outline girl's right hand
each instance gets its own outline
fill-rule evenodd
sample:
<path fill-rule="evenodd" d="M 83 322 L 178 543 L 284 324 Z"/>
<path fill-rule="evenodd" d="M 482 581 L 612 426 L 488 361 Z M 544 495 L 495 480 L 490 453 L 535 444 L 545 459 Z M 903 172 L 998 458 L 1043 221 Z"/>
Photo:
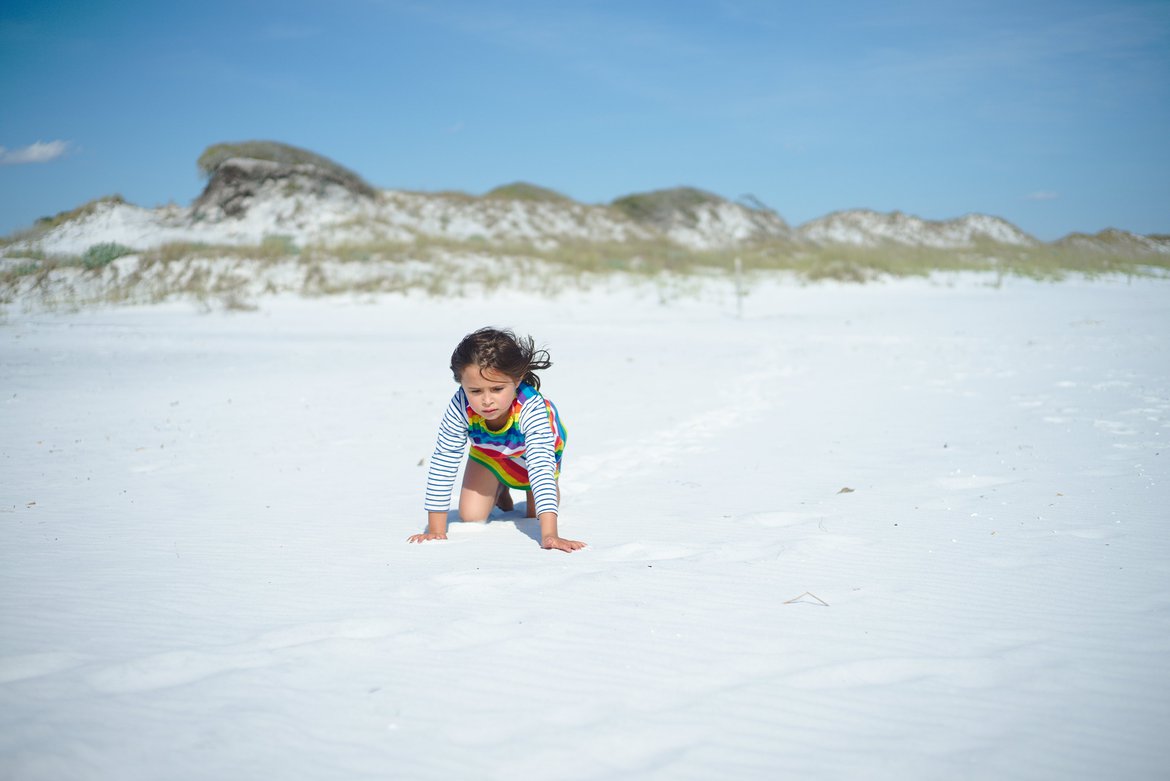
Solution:
<path fill-rule="evenodd" d="M 408 538 L 408 543 L 420 543 L 431 540 L 446 540 L 448 536 L 444 533 L 422 533 L 413 535 Z"/>

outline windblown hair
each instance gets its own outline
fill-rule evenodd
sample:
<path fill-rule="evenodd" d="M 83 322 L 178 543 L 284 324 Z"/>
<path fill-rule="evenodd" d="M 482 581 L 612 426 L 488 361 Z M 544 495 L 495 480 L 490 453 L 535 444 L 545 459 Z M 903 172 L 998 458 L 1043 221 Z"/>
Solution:
<path fill-rule="evenodd" d="M 531 337 L 519 337 L 512 331 L 486 327 L 469 334 L 461 341 L 452 354 L 450 367 L 456 382 L 460 382 L 464 369 L 472 365 L 478 366 L 481 370 L 490 369 L 532 386 L 535 390 L 540 390 L 540 380 L 534 371 L 548 369 L 552 364 L 547 350 L 537 349 Z"/>

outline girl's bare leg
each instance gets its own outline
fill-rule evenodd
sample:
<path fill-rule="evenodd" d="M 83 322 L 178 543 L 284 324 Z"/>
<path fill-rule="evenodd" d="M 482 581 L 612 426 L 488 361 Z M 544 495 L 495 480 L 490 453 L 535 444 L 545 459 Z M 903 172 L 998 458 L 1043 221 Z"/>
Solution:
<path fill-rule="evenodd" d="M 499 483 L 499 490 L 495 506 L 505 512 L 511 512 L 514 508 L 514 503 L 508 488 L 505 484 Z"/>
<path fill-rule="evenodd" d="M 459 501 L 459 511 L 461 520 L 468 522 L 479 522 L 486 521 L 493 507 L 497 502 L 501 485 L 495 476 L 485 467 L 469 458 L 465 470 Z"/>

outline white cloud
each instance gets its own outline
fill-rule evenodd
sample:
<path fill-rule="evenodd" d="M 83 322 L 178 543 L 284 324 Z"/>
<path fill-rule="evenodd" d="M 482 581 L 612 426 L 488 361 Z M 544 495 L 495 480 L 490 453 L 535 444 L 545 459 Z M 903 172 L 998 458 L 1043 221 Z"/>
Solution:
<path fill-rule="evenodd" d="M 43 163 L 51 161 L 65 154 L 70 149 L 70 143 L 66 141 L 56 140 L 48 142 L 38 141 L 26 147 L 10 150 L 0 145 L 0 165 L 9 165 Z"/>
<path fill-rule="evenodd" d="M 1028 194 L 1026 197 L 1027 200 L 1036 201 L 1046 201 L 1055 200 L 1059 197 L 1058 193 L 1050 191 L 1036 191 Z"/>

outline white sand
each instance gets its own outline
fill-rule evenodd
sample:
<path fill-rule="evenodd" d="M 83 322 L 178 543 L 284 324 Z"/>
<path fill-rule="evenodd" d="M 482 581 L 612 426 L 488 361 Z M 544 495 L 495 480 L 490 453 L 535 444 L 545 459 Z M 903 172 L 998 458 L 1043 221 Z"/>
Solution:
<path fill-rule="evenodd" d="M 7 779 L 208 779 L 1157 778 L 1170 764 L 1170 453 L 1170 282 L 1112 280 L 1041 284 L 967 277 L 950 286 L 911 281 L 863 286 L 759 286 L 738 321 L 726 291 L 667 305 L 635 292 L 492 300 L 267 300 L 259 312 L 196 314 L 188 304 L 16 317 L 0 328 L 0 777 Z M 569 425 L 561 532 L 591 544 L 575 555 L 540 550 L 527 521 L 453 524 L 450 541 L 411 547 L 404 538 L 421 528 L 424 473 L 439 416 L 454 387 L 444 363 L 460 335 L 484 323 L 510 324 L 549 344 L 556 364 L 544 380 Z"/>

